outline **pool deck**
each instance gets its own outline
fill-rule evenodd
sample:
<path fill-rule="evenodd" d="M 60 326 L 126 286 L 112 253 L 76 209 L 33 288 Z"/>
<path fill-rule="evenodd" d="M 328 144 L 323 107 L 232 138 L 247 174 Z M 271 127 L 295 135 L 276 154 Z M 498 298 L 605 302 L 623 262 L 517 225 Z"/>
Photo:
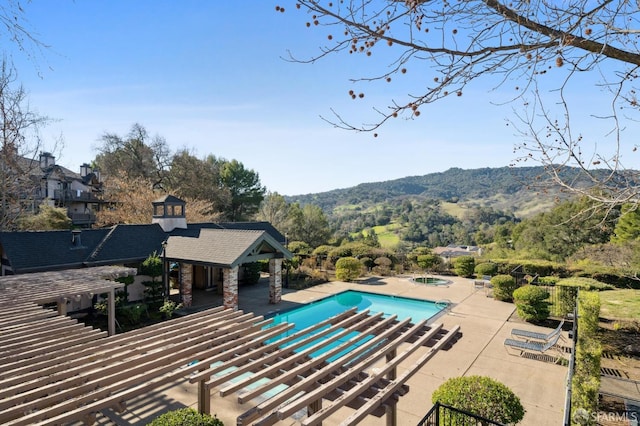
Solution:
<path fill-rule="evenodd" d="M 497 301 L 486 295 L 484 290 L 475 288 L 472 280 L 455 277 L 450 278 L 451 284 L 447 286 L 416 284 L 407 277 L 374 277 L 351 283 L 333 282 L 302 290 L 283 290 L 282 301 L 279 305 L 267 304 L 268 290 L 263 284 L 239 288 L 240 310 L 261 315 L 278 310 L 284 310 L 349 289 L 438 301 L 445 300 L 452 302 L 452 308 L 434 320 L 449 328 L 459 324 L 463 335 L 448 351 L 440 351 L 407 383 L 411 390 L 398 402 L 398 421 L 400 425 L 416 425 L 431 407 L 431 393 L 450 377 L 477 375 L 489 376 L 507 385 L 520 399 L 527 413 L 520 425 L 559 425 L 563 422 L 566 385 L 567 367 L 535 359 L 530 359 L 509 354 L 502 343 L 514 327 L 545 332 L 550 330 L 510 319 L 515 311 L 514 304 Z M 183 406 L 197 407 L 197 386 L 184 382 L 138 401 L 132 401 L 125 412 L 111 417 L 111 421 L 117 424 L 145 424 L 152 412 L 168 405 L 172 408 Z M 226 425 L 235 425 L 237 416 L 249 408 L 237 404 L 234 398 L 213 396 L 211 404 L 212 410 Z M 369 416 L 361 425 L 384 425 L 386 419 Z M 277 425 L 294 425 L 300 423 L 294 420 L 286 420 Z M 340 420 L 324 421 L 324 425 L 338 425 Z M 104 418 L 97 421 L 101 424 L 112 424 Z M 211 294 L 211 303 L 217 297 Z"/>

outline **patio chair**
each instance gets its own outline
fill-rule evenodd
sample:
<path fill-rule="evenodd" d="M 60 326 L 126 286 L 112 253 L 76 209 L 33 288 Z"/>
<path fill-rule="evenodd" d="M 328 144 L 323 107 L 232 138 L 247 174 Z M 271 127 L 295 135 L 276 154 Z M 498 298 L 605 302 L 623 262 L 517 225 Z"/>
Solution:
<path fill-rule="evenodd" d="M 558 333 L 555 337 L 546 342 L 526 341 L 506 338 L 504 344 L 508 351 L 510 347 L 519 351 L 519 356 L 523 356 L 527 354 L 542 355 L 547 355 L 547 353 L 556 349 L 556 346 L 562 334 Z M 560 351 L 557 352 L 555 356 L 557 362 L 561 358 Z"/>
<path fill-rule="evenodd" d="M 534 340 L 546 342 L 555 337 L 556 335 L 561 333 L 564 322 L 564 318 L 555 329 L 548 333 L 543 333 L 514 328 L 511 332 L 512 336 L 516 337 L 521 338 L 527 341 Z"/>

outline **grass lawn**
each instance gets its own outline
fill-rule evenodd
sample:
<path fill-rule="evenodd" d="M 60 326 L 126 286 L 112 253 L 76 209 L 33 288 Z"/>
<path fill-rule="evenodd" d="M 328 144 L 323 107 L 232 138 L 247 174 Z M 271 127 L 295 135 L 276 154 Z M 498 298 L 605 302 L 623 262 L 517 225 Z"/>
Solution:
<path fill-rule="evenodd" d="M 599 292 L 601 305 L 600 316 L 609 319 L 617 319 L 640 320 L 640 290 L 626 289 L 622 290 L 612 290 Z"/>

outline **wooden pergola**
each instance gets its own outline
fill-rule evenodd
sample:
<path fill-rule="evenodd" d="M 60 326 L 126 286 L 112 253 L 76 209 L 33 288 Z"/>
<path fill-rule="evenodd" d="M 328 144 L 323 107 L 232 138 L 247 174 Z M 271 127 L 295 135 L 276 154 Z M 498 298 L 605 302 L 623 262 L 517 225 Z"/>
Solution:
<path fill-rule="evenodd" d="M 237 424 L 267 425 L 289 417 L 302 409 L 306 409 L 305 425 L 319 424 L 340 410 L 340 418 L 345 418 L 343 410 L 350 410 L 344 424 L 356 424 L 371 414 L 387 416 L 387 424 L 396 424 L 396 401 L 409 390 L 406 381 L 438 351 L 454 343 L 460 334 L 458 326 L 446 331 L 438 324 L 418 323 L 349 310 L 301 331 L 292 332 L 293 324 L 272 324 L 272 320 L 235 310 L 218 307 L 113 336 L 80 324 L 75 320 L 29 301 L 18 301 L 10 305 L 4 297 L 0 301 L 0 410 L 0 425 L 51 425 L 82 421 L 90 425 L 102 409 L 123 410 L 128 402 L 171 383 L 198 382 L 199 410 L 205 412 L 211 411 L 211 393 L 215 388 L 221 396 L 233 395 L 248 409 L 237 418 Z"/>
<path fill-rule="evenodd" d="M 67 301 L 83 295 L 108 294 L 108 329 L 109 335 L 115 334 L 115 289 L 124 288 L 124 284 L 113 281 L 117 278 L 136 275 L 137 269 L 117 266 L 102 266 L 96 267 L 4 276 L 0 276 L 0 309 L 6 309 L 23 302 L 28 302 L 40 305 L 56 303 L 59 315 L 67 315 Z"/>

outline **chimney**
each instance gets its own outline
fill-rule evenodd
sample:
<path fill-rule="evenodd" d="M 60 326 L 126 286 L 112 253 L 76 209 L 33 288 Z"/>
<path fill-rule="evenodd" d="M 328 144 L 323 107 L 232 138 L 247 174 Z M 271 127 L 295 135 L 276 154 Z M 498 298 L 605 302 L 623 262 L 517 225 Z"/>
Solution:
<path fill-rule="evenodd" d="M 89 164 L 85 163 L 83 163 L 80 167 L 80 173 L 81 177 L 85 177 L 86 176 L 90 173 L 91 169 Z"/>
<path fill-rule="evenodd" d="M 43 170 L 51 166 L 55 165 L 55 158 L 51 153 L 47 152 L 42 152 L 41 151 L 39 160 L 40 162 L 40 166 Z"/>

